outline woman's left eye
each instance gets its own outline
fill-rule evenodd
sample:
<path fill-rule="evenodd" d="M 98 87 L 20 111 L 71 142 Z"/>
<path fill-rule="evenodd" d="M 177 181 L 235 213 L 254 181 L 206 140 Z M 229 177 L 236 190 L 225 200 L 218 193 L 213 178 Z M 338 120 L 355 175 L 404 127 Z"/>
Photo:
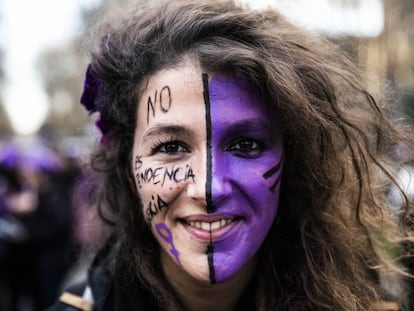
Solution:
<path fill-rule="evenodd" d="M 248 157 L 246 158 L 254 157 L 258 156 L 263 150 L 263 148 L 261 143 L 253 139 L 246 139 L 248 138 L 239 140 L 228 147 L 227 146 L 226 150 L 231 152 L 238 156 L 243 157 Z"/>

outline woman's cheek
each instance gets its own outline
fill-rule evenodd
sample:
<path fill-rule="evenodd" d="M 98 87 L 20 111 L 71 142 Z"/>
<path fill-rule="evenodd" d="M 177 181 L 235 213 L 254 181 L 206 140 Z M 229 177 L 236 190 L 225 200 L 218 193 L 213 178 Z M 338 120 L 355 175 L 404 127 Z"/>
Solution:
<path fill-rule="evenodd" d="M 188 164 L 167 164 L 163 165 L 146 163 L 142 157 L 136 155 L 135 168 L 135 180 L 138 192 L 140 194 L 143 204 L 145 218 L 149 222 L 164 210 L 168 208 L 170 202 L 174 201 L 175 197 L 179 194 L 184 186 L 188 182 L 194 182 L 195 176 L 192 167 Z"/>

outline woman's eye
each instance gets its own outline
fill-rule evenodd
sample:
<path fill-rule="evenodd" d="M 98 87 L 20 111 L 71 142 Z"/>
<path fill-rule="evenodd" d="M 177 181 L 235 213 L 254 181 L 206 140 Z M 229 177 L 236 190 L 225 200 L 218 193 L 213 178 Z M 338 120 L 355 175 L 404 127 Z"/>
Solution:
<path fill-rule="evenodd" d="M 155 148 L 154 147 L 153 153 L 162 153 L 173 154 L 183 152 L 189 152 L 189 151 L 184 145 L 177 141 L 172 141 L 170 142 L 162 143 Z"/>
<path fill-rule="evenodd" d="M 243 157 L 254 157 L 258 155 L 262 152 L 263 149 L 261 144 L 255 140 L 251 139 L 243 139 L 229 146 L 226 150 L 236 154 L 237 155 Z"/>

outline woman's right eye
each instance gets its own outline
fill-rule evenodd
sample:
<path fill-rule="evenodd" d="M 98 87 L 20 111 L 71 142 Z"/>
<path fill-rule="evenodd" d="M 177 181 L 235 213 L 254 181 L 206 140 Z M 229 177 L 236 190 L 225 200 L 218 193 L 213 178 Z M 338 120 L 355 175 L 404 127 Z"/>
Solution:
<path fill-rule="evenodd" d="M 174 154 L 181 153 L 183 152 L 188 153 L 189 149 L 182 143 L 178 141 L 170 141 L 168 142 L 160 143 L 153 148 L 153 154 L 159 153 Z"/>

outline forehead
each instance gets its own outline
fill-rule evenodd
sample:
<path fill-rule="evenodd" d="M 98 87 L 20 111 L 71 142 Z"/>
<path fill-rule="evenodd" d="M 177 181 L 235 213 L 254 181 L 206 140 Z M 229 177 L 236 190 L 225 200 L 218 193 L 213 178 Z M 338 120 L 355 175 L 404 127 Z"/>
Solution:
<path fill-rule="evenodd" d="M 141 91 L 140 97 L 138 101 L 138 124 L 149 124 L 157 120 L 161 120 L 166 118 L 170 118 L 177 112 L 182 114 L 187 106 L 192 107 L 198 106 L 203 104 L 203 87 L 201 79 L 201 70 L 196 66 L 188 64 L 184 64 L 177 68 L 162 70 L 149 77 L 144 87 Z"/>
<path fill-rule="evenodd" d="M 160 71 L 150 77 L 141 93 L 138 108 L 138 126 L 150 125 L 155 122 L 181 120 L 179 122 L 195 120 L 205 115 L 207 110 L 218 111 L 212 122 L 229 121 L 247 118 L 256 118 L 267 119 L 262 98 L 259 91 L 246 80 L 234 77 L 210 76 L 206 79 L 207 75 L 197 66 L 186 63 L 181 66 Z"/>
<path fill-rule="evenodd" d="M 162 70 L 157 72 L 148 78 L 144 87 L 141 91 L 141 95 L 138 102 L 147 101 L 148 96 L 154 97 L 157 90 L 160 91 L 163 87 L 167 87 L 170 89 L 177 89 L 181 92 L 174 92 L 174 97 L 187 97 L 196 95 L 203 96 L 203 90 L 201 78 L 202 70 L 197 66 L 187 63 L 185 63 L 177 67 Z M 159 93 L 157 97 L 161 97 Z"/>
<path fill-rule="evenodd" d="M 211 105 L 211 110 L 217 118 L 213 118 L 217 120 L 222 118 L 235 120 L 238 119 L 246 119 L 256 117 L 267 121 L 263 98 L 258 89 L 246 80 L 240 78 L 224 77 L 216 76 L 211 78 L 209 85 L 209 94 Z"/>

